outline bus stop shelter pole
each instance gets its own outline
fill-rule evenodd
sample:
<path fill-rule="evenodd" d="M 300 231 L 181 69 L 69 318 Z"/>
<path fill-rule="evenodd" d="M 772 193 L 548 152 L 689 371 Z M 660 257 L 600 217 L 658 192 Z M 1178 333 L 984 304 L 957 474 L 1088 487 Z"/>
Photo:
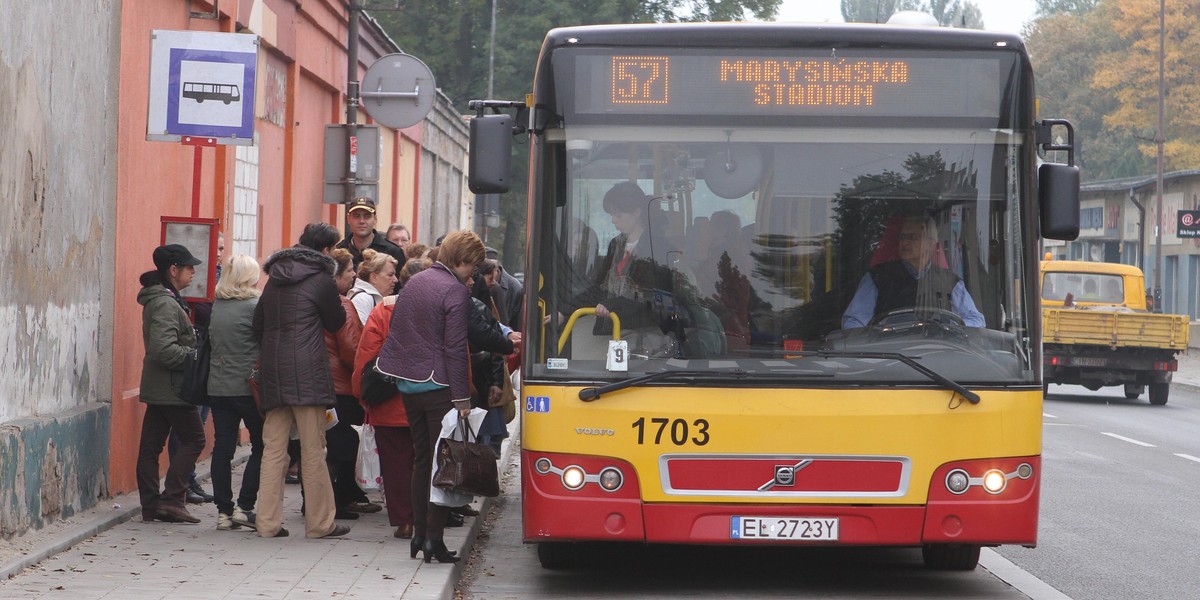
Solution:
<path fill-rule="evenodd" d="M 191 217 L 195 218 L 199 217 L 200 205 L 200 194 L 202 170 L 202 151 L 204 147 L 216 147 L 216 138 L 205 137 L 183 136 L 181 143 L 186 146 L 194 146 Z"/>

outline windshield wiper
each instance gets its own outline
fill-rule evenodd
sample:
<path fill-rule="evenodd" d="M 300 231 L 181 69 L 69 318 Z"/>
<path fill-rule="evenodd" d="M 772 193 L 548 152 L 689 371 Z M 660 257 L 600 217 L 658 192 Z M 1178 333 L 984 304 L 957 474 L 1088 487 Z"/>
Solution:
<path fill-rule="evenodd" d="M 758 380 L 784 377 L 789 378 L 797 377 L 793 373 L 783 376 L 778 373 L 752 373 L 739 368 L 732 370 L 668 370 L 648 374 L 591 388 L 587 388 L 579 392 L 579 398 L 584 401 L 592 401 L 598 398 L 603 394 L 631 387 L 658 380 L 679 377 L 702 379 L 732 379 L 737 380 L 751 378 Z M 816 373 L 805 373 L 803 377 L 832 377 L 832 374 Z"/>
<path fill-rule="evenodd" d="M 957 393 L 965 398 L 972 404 L 979 404 L 980 396 L 958 383 L 917 362 L 914 358 L 901 353 L 885 352 L 826 351 L 802 351 L 795 353 L 802 356 L 811 356 L 825 358 L 855 358 L 893 360 L 903 363 L 932 380 Z"/>
<path fill-rule="evenodd" d="M 582 389 L 579 393 L 579 399 L 589 402 L 599 398 L 603 394 L 635 386 L 652 381 L 677 377 L 709 377 L 725 375 L 738 379 L 748 376 L 745 371 L 739 369 L 734 371 L 669 370 L 652 373 L 603 385 L 598 387 Z"/>

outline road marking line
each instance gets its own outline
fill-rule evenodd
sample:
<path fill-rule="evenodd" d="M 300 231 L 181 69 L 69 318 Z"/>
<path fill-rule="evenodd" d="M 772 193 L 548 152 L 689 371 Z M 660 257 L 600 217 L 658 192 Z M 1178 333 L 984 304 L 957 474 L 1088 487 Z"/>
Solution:
<path fill-rule="evenodd" d="M 980 556 L 980 565 L 999 579 L 1023 593 L 1032 600 L 1071 600 L 1069 596 L 1064 594 L 1032 574 L 1024 570 L 990 548 L 982 548 Z"/>
<path fill-rule="evenodd" d="M 1043 412 L 1043 417 L 1048 418 L 1054 419 L 1059 418 L 1054 415 L 1047 413 Z"/>
<path fill-rule="evenodd" d="M 1101 432 L 1101 434 L 1107 436 L 1130 443 L 1141 446 L 1151 448 L 1156 447 L 1155 445 L 1130 438 L 1116 434 L 1108 432 Z"/>
<path fill-rule="evenodd" d="M 1192 461 L 1200 463 L 1200 458 L 1186 454 L 1177 453 L 1175 456 L 1186 459 Z"/>

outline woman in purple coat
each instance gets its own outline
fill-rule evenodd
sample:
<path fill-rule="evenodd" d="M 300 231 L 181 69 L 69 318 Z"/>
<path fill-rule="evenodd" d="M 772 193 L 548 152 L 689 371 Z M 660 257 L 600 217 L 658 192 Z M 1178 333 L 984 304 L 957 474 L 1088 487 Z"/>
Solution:
<path fill-rule="evenodd" d="M 467 322 L 471 303 L 466 285 L 475 269 L 485 260 L 485 246 L 476 234 L 467 229 L 449 233 L 438 250 L 438 261 L 429 268 L 413 276 L 402 288 L 396 302 L 388 336 L 381 350 L 378 366 L 381 371 L 398 379 L 414 443 L 413 495 L 414 527 L 410 557 L 423 550 L 425 562 L 451 563 L 460 560 L 445 547 L 443 533 L 450 508 L 429 502 L 434 445 L 440 434 L 442 417 L 456 408 L 465 418 L 471 411 L 471 399 L 468 366 Z"/>

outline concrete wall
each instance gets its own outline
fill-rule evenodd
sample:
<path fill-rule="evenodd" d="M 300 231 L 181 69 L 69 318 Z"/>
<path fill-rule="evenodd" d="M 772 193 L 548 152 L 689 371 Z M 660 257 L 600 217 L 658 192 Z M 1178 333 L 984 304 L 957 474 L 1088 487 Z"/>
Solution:
<path fill-rule="evenodd" d="M 0 539 L 92 506 L 107 493 L 106 478 L 111 369 L 112 279 L 115 239 L 115 162 L 120 0 L 90 0 L 86 2 L 0 2 L 0 178 L 0 246 L 4 255 L 0 268 Z"/>
<path fill-rule="evenodd" d="M 473 195 L 468 192 L 465 181 L 469 128 L 460 115 L 454 111 L 448 101 L 443 100 L 438 102 L 426 118 L 422 134 L 422 154 L 420 164 L 420 204 L 422 208 L 419 226 L 422 242 L 432 246 L 435 239 L 454 229 L 472 228 L 474 216 Z M 445 98 L 439 92 L 439 99 Z"/>

